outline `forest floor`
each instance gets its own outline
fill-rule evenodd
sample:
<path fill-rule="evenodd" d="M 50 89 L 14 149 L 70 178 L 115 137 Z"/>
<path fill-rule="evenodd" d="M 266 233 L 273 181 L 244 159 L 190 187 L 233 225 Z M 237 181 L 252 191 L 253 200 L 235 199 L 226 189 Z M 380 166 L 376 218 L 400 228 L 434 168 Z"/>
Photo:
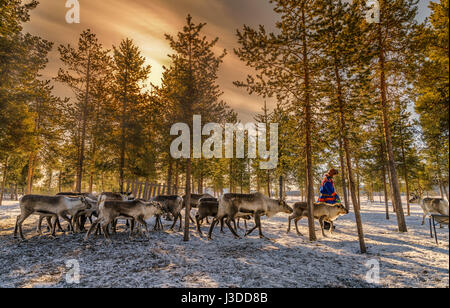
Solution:
<path fill-rule="evenodd" d="M 316 223 L 318 242 L 310 243 L 306 237 L 296 236 L 295 227 L 287 235 L 287 214 L 282 214 L 262 221 L 263 231 L 271 241 L 259 238 L 257 232 L 246 238 L 235 240 L 227 229 L 224 235 L 216 228 L 211 241 L 199 236 L 193 228 L 190 242 L 183 242 L 182 232 L 167 232 L 171 222 L 164 222 L 166 232 L 150 232 L 150 239 L 137 238 L 130 241 L 124 230 L 113 238 L 113 244 L 107 244 L 101 236 L 84 243 L 82 234 L 57 234 L 56 240 L 46 236 L 38 236 L 35 230 L 37 218 L 33 216 L 24 223 L 24 231 L 27 241 L 21 242 L 12 238 L 15 220 L 20 211 L 17 202 L 6 201 L 5 205 L 0 207 L 0 288 L 9 287 L 188 287 L 196 288 L 209 287 L 244 287 L 248 288 L 273 287 L 375 287 L 449 287 L 449 230 L 438 228 L 439 246 L 430 237 L 428 224 L 421 226 L 422 214 L 419 205 L 413 205 L 411 216 L 406 218 L 409 232 L 404 234 L 397 232 L 396 216 L 392 214 L 390 220 L 385 219 L 384 204 L 377 202 L 372 203 L 362 202 L 362 216 L 368 254 L 360 255 L 354 215 L 350 214 L 337 220 L 335 233 L 327 238 L 322 237 L 318 223 Z M 79 283 L 72 284 L 65 278 L 72 273 L 70 262 L 79 263 L 80 279 Z M 379 264 L 379 283 L 365 279 L 372 264 Z M 307 219 L 298 222 L 301 232 L 307 234 Z M 207 233 L 209 225 L 203 225 L 203 232 Z"/>

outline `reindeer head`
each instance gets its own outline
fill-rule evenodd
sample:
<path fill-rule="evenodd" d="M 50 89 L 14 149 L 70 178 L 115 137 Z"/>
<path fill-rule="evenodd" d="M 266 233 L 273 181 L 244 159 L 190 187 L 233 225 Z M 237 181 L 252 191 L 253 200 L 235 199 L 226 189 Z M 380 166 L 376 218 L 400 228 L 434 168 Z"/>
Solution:
<path fill-rule="evenodd" d="M 90 209 L 91 207 L 91 203 L 86 199 L 88 198 L 84 196 L 80 196 L 79 199 L 82 203 L 83 205 L 84 203 L 84 209 Z"/>
<path fill-rule="evenodd" d="M 339 209 L 339 214 L 340 216 L 347 215 L 349 213 L 348 209 L 347 209 L 340 203 L 335 206 Z"/>
<path fill-rule="evenodd" d="M 140 202 L 144 204 L 148 208 L 153 210 L 153 215 L 160 216 L 164 213 L 164 209 L 162 204 L 159 202 L 155 201 L 151 201 L 145 202 L 147 201 L 140 200 Z"/>
<path fill-rule="evenodd" d="M 416 193 L 411 193 L 411 200 L 410 198 L 409 203 L 416 203 L 420 202 L 420 198 L 421 199 L 419 195 Z"/>
<path fill-rule="evenodd" d="M 291 214 L 293 213 L 293 209 L 289 206 L 288 205 L 284 200 L 279 200 L 280 211 L 284 213 Z"/>

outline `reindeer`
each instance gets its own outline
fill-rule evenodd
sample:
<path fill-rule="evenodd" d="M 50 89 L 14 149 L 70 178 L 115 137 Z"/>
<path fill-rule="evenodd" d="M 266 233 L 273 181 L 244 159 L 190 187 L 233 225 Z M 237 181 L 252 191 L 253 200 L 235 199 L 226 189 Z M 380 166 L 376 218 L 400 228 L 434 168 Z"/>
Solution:
<path fill-rule="evenodd" d="M 73 220 L 72 223 L 75 229 L 75 232 L 77 228 L 80 232 L 84 232 L 84 226 L 88 217 L 92 225 L 92 215 L 89 217 L 83 214 L 79 214 L 81 215 L 76 215 Z M 66 192 L 61 192 L 56 194 L 58 196 L 63 196 L 73 198 L 82 197 L 86 197 L 87 200 L 97 200 L 97 196 L 95 194 L 91 193 L 86 193 Z M 90 202 L 92 206 L 92 204 L 94 203 Z M 58 224 L 59 226 L 59 221 Z"/>
<path fill-rule="evenodd" d="M 426 217 L 433 213 L 442 215 L 449 216 L 449 205 L 448 201 L 442 198 L 422 198 L 420 194 L 416 192 L 411 194 L 412 199 L 409 200 L 410 203 L 419 203 L 424 213 L 422 223 L 424 225 Z"/>
<path fill-rule="evenodd" d="M 190 203 L 191 209 L 193 208 L 197 208 L 199 204 L 200 199 L 205 198 L 214 198 L 213 196 L 207 193 L 205 194 L 192 194 L 191 192 L 190 197 Z M 186 206 L 186 195 L 183 195 L 183 210 Z M 194 223 L 194 220 L 191 215 L 190 218 L 189 216 L 190 220 Z"/>
<path fill-rule="evenodd" d="M 182 217 L 181 213 L 183 206 L 183 199 L 176 195 L 167 196 L 161 195 L 151 199 L 151 201 L 159 202 L 162 206 L 162 208 L 164 213 L 172 215 L 174 218 L 173 224 L 170 228 L 171 231 L 176 225 L 178 218 L 180 222 L 179 227 L 179 231 L 183 230 L 182 229 Z M 155 227 L 155 229 L 159 222 L 160 224 L 159 218 Z M 162 225 L 161 223 L 161 227 L 162 229 Z"/>
<path fill-rule="evenodd" d="M 265 215 L 270 218 L 280 212 L 291 214 L 294 211 L 288 206 L 284 200 L 271 199 L 258 192 L 259 193 L 247 194 L 224 194 L 219 200 L 219 206 L 218 213 L 211 225 L 209 232 L 208 238 L 211 239 L 211 235 L 215 225 L 222 219 L 226 218 L 225 222 L 230 230 L 236 238 L 240 238 L 236 231 L 230 226 L 230 221 L 234 221 L 238 217 L 250 215 L 254 215 L 255 225 L 252 229 L 246 231 L 245 236 L 250 235 L 257 227 L 259 230 L 259 235 L 261 239 L 266 237 L 262 234 L 260 217 Z"/>
<path fill-rule="evenodd" d="M 106 201 L 103 197 L 99 204 L 99 217 L 92 225 L 85 237 L 85 241 L 88 241 L 90 235 L 97 226 L 101 225 L 102 230 L 107 241 L 110 242 L 110 237 L 107 226 L 115 220 L 122 217 L 129 219 L 133 219 L 145 227 L 145 231 L 148 237 L 148 227 L 145 221 L 153 216 L 162 214 L 163 212 L 161 204 L 153 201 L 145 202 L 141 200 L 121 201 Z M 133 229 L 132 227 L 130 230 L 130 238 L 132 237 Z"/>
<path fill-rule="evenodd" d="M 347 214 L 350 212 L 341 204 L 332 205 L 324 203 L 315 203 L 313 211 L 314 218 L 319 220 L 323 236 L 327 237 L 324 232 L 324 222 L 328 222 L 330 225 L 330 235 L 333 231 L 333 222 L 339 217 Z M 287 233 L 291 232 L 290 231 L 291 225 L 291 221 L 295 218 L 295 224 L 296 230 L 298 235 L 303 236 L 300 232 L 298 228 L 298 221 L 305 217 L 308 217 L 307 202 L 296 202 L 293 207 L 293 213 L 288 219 L 288 228 Z"/>
<path fill-rule="evenodd" d="M 127 201 L 134 200 L 134 197 L 132 193 L 126 193 L 122 192 L 118 193 L 114 192 L 103 192 L 99 195 L 98 200 L 104 199 L 106 201 Z M 111 228 L 113 233 L 115 234 L 117 229 L 117 220 L 114 220 L 111 224 Z M 133 227 L 131 222 L 127 219 L 126 222 L 126 227 L 132 229 Z"/>
<path fill-rule="evenodd" d="M 20 199 L 20 204 L 21 214 L 17 218 L 14 233 L 14 238 L 17 238 L 17 231 L 19 231 L 21 239 L 24 240 L 22 225 L 27 218 L 32 215 L 38 215 L 46 217 L 55 217 L 52 228 L 52 236 L 55 236 L 57 220 L 59 215 L 61 217 L 69 223 L 70 230 L 73 230 L 72 222 L 68 215 L 74 216 L 78 211 L 86 209 L 90 206 L 85 200 L 85 197 L 74 198 L 70 198 L 63 196 L 52 196 L 30 195 L 26 195 Z"/>
<path fill-rule="evenodd" d="M 201 198 L 199 201 L 198 207 L 198 211 L 195 217 L 198 231 L 201 236 L 203 235 L 201 230 L 200 227 L 202 220 L 210 216 L 212 217 L 216 217 L 218 212 L 219 203 L 217 199 L 215 198 Z M 223 219 L 221 222 L 223 228 Z"/>

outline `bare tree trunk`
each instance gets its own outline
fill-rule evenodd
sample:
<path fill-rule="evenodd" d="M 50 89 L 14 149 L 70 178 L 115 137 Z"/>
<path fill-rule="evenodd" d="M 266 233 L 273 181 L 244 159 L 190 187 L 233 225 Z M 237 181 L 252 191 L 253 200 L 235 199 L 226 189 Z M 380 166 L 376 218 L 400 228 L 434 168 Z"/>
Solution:
<path fill-rule="evenodd" d="M 444 183 L 441 181 L 441 184 L 445 195 L 447 199 L 448 202 L 449 200 L 449 195 L 446 187 Z"/>
<path fill-rule="evenodd" d="M 335 53 L 334 58 L 334 70 L 336 78 L 337 88 L 337 97 L 339 106 L 340 134 L 342 137 L 346 160 L 347 160 L 347 166 L 350 188 L 350 190 L 355 216 L 361 253 L 366 253 L 366 248 L 363 229 L 361 216 L 360 209 L 360 205 L 359 201 L 355 187 L 354 180 L 351 158 L 349 142 L 347 136 L 347 129 L 345 117 L 344 103 L 343 98 L 342 90 L 341 79 L 337 63 L 337 56 Z"/>
<path fill-rule="evenodd" d="M 173 163 L 169 156 L 168 163 L 167 180 L 167 185 L 168 187 L 167 194 L 170 195 L 172 194 L 172 172 L 172 167 Z"/>
<path fill-rule="evenodd" d="M 266 172 L 267 180 L 266 178 L 267 182 L 267 195 L 268 195 L 270 199 L 272 195 L 271 192 L 271 179 L 270 172 L 268 169 Z"/>
<path fill-rule="evenodd" d="M 357 194 L 358 202 L 359 206 L 361 204 L 360 191 L 360 174 L 359 161 L 356 157 L 355 159 L 356 163 L 356 176 Z"/>
<path fill-rule="evenodd" d="M 185 216 L 185 223 L 184 236 L 184 240 L 185 242 L 189 241 L 190 235 L 189 227 L 191 206 L 190 204 L 191 200 L 191 158 L 187 158 L 186 171 L 186 195 Z"/>
<path fill-rule="evenodd" d="M 384 188 L 384 195 L 386 211 L 386 219 L 388 220 L 390 219 L 389 210 L 388 193 L 387 189 L 386 174 L 386 168 L 384 163 L 383 162 L 382 171 L 382 177 Z"/>
<path fill-rule="evenodd" d="M 351 209 L 350 208 L 348 197 L 346 178 L 346 174 L 345 167 L 343 151 L 343 145 L 342 136 L 339 136 L 339 156 L 341 168 L 342 187 L 344 200 L 344 204 L 347 210 Z"/>
<path fill-rule="evenodd" d="M 175 163 L 175 189 L 174 194 L 178 195 L 179 183 L 179 165 L 177 160 Z"/>
<path fill-rule="evenodd" d="M 35 161 L 37 156 L 36 152 L 32 152 L 29 157 L 28 171 L 27 175 L 27 179 L 26 194 L 30 194 L 32 193 L 33 179 L 35 167 Z"/>
<path fill-rule="evenodd" d="M 52 186 L 53 176 L 53 170 L 49 170 L 49 179 L 48 188 L 48 192 L 51 193 Z"/>
<path fill-rule="evenodd" d="M 313 172 L 312 149 L 312 116 L 310 90 L 310 79 L 308 51 L 308 44 L 306 34 L 305 2 L 302 2 L 301 12 L 302 34 L 302 50 L 303 58 L 304 80 L 304 93 L 306 137 L 306 161 L 307 195 L 308 224 L 310 241 L 316 241 L 317 239 L 315 231 L 314 218 L 313 211 L 314 213 L 314 183 Z"/>
<path fill-rule="evenodd" d="M 405 181 L 406 191 L 407 215 L 411 217 L 411 213 L 409 199 L 409 192 L 408 173 L 406 163 L 406 159 L 405 146 L 403 137 L 402 122 L 400 125 L 400 134 L 402 139 L 401 142 L 401 152 L 402 156 L 403 172 L 403 176 Z"/>
<path fill-rule="evenodd" d="M 392 140 L 389 116 L 389 105 L 387 99 L 387 89 L 385 73 L 385 50 L 383 40 L 381 24 L 379 26 L 379 46 L 380 52 L 379 56 L 380 84 L 382 115 L 385 141 L 387 150 L 387 154 L 388 168 L 390 171 L 392 183 L 391 182 L 393 197 L 393 203 L 395 204 L 398 227 L 400 232 L 408 232 L 404 215 L 402 204 L 398 178 L 395 162 L 395 158 L 392 145 Z M 383 12 L 381 12 L 381 16 L 383 16 Z"/>
<path fill-rule="evenodd" d="M 86 79 L 86 83 L 85 100 L 83 108 L 82 117 L 82 121 L 81 142 L 79 156 L 77 167 L 76 188 L 76 192 L 81 193 L 82 187 L 82 182 L 84 162 L 86 134 L 88 115 L 89 94 L 90 88 L 90 76 L 91 56 L 89 51 L 88 57 L 88 61 Z"/>
<path fill-rule="evenodd" d="M 203 194 L 203 176 L 201 172 L 200 175 L 199 175 L 197 184 L 198 188 L 198 194 Z"/>
<path fill-rule="evenodd" d="M 62 189 L 61 185 L 62 187 L 62 172 L 63 171 L 59 170 L 58 181 L 58 191 L 59 193 L 63 191 L 60 189 Z"/>
<path fill-rule="evenodd" d="M 438 183 L 438 184 L 440 191 L 440 198 L 444 199 L 444 194 L 442 182 L 439 178 Z"/>
<path fill-rule="evenodd" d="M 9 157 L 6 157 L 4 164 L 3 177 L 1 185 L 0 198 L 0 206 L 2 205 L 4 193 L 5 188 L 7 179 L 8 167 L 8 163 Z"/>

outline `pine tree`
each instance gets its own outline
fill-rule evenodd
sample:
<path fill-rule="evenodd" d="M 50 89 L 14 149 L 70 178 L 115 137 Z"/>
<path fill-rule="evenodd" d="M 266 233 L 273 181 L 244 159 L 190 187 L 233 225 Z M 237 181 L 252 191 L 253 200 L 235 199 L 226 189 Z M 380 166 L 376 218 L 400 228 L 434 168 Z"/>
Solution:
<path fill-rule="evenodd" d="M 249 76 L 245 82 L 234 82 L 237 86 L 246 88 L 250 94 L 255 93 L 264 97 L 276 97 L 279 102 L 295 105 L 296 118 L 304 124 L 304 132 L 305 143 L 308 215 L 309 235 L 311 241 L 316 241 L 313 212 L 314 192 L 314 178 L 312 134 L 314 130 L 313 115 L 313 109 L 316 103 L 314 95 L 314 68 L 312 55 L 314 48 L 314 34 L 311 30 L 311 24 L 317 21 L 311 18 L 311 1 L 279 0 L 269 1 L 275 4 L 275 12 L 281 15 L 281 21 L 277 22 L 276 26 L 279 33 L 267 33 L 265 28 L 261 25 L 257 31 L 248 26 L 244 26 L 243 30 L 237 32 L 238 39 L 240 46 L 235 52 L 243 62 L 257 71 L 256 76 Z"/>
<path fill-rule="evenodd" d="M 397 170 L 395 160 L 392 138 L 391 123 L 390 113 L 392 112 L 393 103 L 389 99 L 388 95 L 391 78 L 405 78 L 408 53 L 411 47 L 409 38 L 414 27 L 415 22 L 414 20 L 417 10 L 417 0 L 379 0 L 380 18 L 380 22 L 371 26 L 371 34 L 374 41 L 378 77 L 376 81 L 378 85 L 380 100 L 381 117 L 383 122 L 383 131 L 385 139 L 388 169 L 390 176 L 393 199 L 393 203 L 396 210 L 398 226 L 400 232 L 407 232 L 402 203 Z"/>
<path fill-rule="evenodd" d="M 88 29 L 81 33 L 77 47 L 60 45 L 58 49 L 60 55 L 60 59 L 66 68 L 60 68 L 56 80 L 67 85 L 73 92 L 75 96 L 76 102 L 72 108 L 72 120 L 71 131 L 76 147 L 76 183 L 75 190 L 81 193 L 84 169 L 86 145 L 89 126 L 89 121 L 91 121 L 90 112 L 92 109 L 92 90 L 95 84 L 101 80 L 101 76 L 105 74 L 105 68 L 110 64 L 110 59 L 108 55 L 108 51 L 103 49 L 95 34 Z M 72 131 L 75 127 L 78 131 Z M 74 124 L 79 122 L 79 125 Z"/>
<path fill-rule="evenodd" d="M 357 79 L 358 75 L 358 67 L 355 68 L 355 63 L 364 63 L 358 59 L 361 55 L 357 47 L 361 45 L 362 34 L 360 31 L 361 17 L 358 13 L 357 5 L 351 5 L 340 1 L 320 0 L 314 3 L 313 10 L 314 18 L 321 21 L 314 25 L 319 42 L 321 58 L 321 67 L 323 70 L 323 76 L 333 76 L 331 77 L 325 77 L 332 87 L 326 95 L 330 96 L 332 106 L 328 107 L 332 113 L 334 109 L 339 119 L 338 124 L 339 130 L 338 137 L 341 141 L 346 163 L 346 168 L 348 175 L 351 199 L 355 213 L 360 244 L 360 249 L 362 253 L 366 252 L 364 237 L 360 212 L 359 191 L 359 181 L 355 182 L 354 170 L 351 162 L 355 160 L 357 165 L 358 159 L 351 150 L 347 120 L 355 118 L 358 107 L 346 101 L 349 96 L 349 88 L 353 80 Z M 352 121 L 354 124 L 358 121 Z"/>
<path fill-rule="evenodd" d="M 117 134 L 119 142 L 118 146 L 119 152 L 119 183 L 120 191 L 124 191 L 124 175 L 126 164 L 126 157 L 127 143 L 132 143 L 136 141 L 132 136 L 140 135 L 141 131 L 137 119 L 140 109 L 140 105 L 144 99 L 142 91 L 145 83 L 149 76 L 151 67 L 144 65 L 145 61 L 138 48 L 131 39 L 127 38 L 121 42 L 119 47 L 114 47 L 114 73 L 115 85 L 114 94 L 117 105 L 115 109 L 116 116 L 120 121 L 120 133 Z M 129 131 L 133 128 L 138 131 L 133 132 Z"/>
<path fill-rule="evenodd" d="M 188 15 L 187 22 L 182 31 L 176 37 L 165 35 L 175 53 L 169 56 L 172 61 L 172 67 L 167 70 L 171 73 L 167 76 L 177 87 L 169 90 L 171 100 L 174 104 L 174 108 L 178 111 L 178 116 L 171 120 L 176 119 L 189 124 L 191 133 L 193 131 L 192 124 L 193 115 L 202 115 L 205 121 L 217 119 L 226 111 L 225 103 L 218 99 L 222 94 L 217 84 L 217 73 L 222 60 L 226 53 L 225 50 L 221 55 L 216 56 L 213 50 L 219 38 L 210 41 L 205 37 L 201 37 L 201 32 L 206 24 L 202 23 L 198 24 L 194 24 L 190 15 Z M 191 158 L 186 158 L 186 200 L 184 241 L 189 241 L 189 236 L 190 198 L 191 186 L 191 172 L 192 162 Z"/>
<path fill-rule="evenodd" d="M 2 198 L 4 186 L 6 185 L 9 162 L 29 148 L 33 146 L 33 114 L 29 111 L 28 106 L 35 96 L 35 85 L 40 72 L 47 63 L 47 55 L 52 47 L 51 43 L 39 37 L 23 33 L 23 23 L 28 22 L 30 18 L 29 11 L 38 5 L 35 0 L 23 5 L 21 1 L 10 0 L 0 2 L 0 44 L 0 157 L 3 168 L 2 189 L 0 196 L 0 205 Z"/>

